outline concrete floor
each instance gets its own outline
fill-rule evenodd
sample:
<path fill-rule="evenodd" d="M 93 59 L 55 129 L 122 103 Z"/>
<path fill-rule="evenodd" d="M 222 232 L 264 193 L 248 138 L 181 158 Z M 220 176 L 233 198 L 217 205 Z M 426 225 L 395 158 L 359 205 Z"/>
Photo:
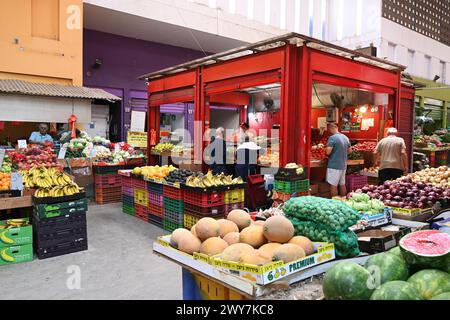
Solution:
<path fill-rule="evenodd" d="M 81 252 L 43 260 L 36 259 L 32 262 L 0 267 L 0 281 L 2 288 L 2 299 L 151 299 L 174 300 L 182 298 L 181 274 L 181 268 L 175 264 L 157 256 L 152 253 L 152 244 L 156 237 L 167 233 L 160 228 L 122 213 L 121 205 L 106 205 L 102 206 L 91 204 L 87 215 L 88 231 L 88 250 Z M 81 289 L 68 289 L 67 285 L 68 279 L 73 275 L 68 273 L 68 266 L 79 266 L 81 278 Z"/>

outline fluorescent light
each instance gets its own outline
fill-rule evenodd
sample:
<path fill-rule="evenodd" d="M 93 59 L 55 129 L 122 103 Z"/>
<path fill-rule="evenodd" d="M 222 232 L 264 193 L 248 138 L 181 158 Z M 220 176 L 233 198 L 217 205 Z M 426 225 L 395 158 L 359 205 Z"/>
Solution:
<path fill-rule="evenodd" d="M 209 7 L 214 8 L 218 7 L 217 6 L 217 1 L 215 0 L 209 0 L 209 4 L 208 2 Z"/>
<path fill-rule="evenodd" d="M 280 27 L 282 30 L 286 29 L 286 14 L 287 16 L 286 7 L 286 0 L 281 0 L 280 7 Z"/>
<path fill-rule="evenodd" d="M 298 33 L 300 32 L 300 22 L 301 16 L 300 12 L 301 0 L 295 0 L 295 22 L 294 31 Z"/>
<path fill-rule="evenodd" d="M 360 107 L 360 112 L 362 113 L 366 113 L 368 110 L 369 109 L 365 106 L 361 106 L 363 107 Z"/>
<path fill-rule="evenodd" d="M 309 32 L 309 36 L 313 36 L 313 22 L 314 6 L 314 2 L 313 0 L 309 0 L 308 9 L 309 12 L 308 13 Z"/>
<path fill-rule="evenodd" d="M 359 36 L 362 34 L 362 23 L 363 5 L 363 0 L 357 0 L 357 4 L 356 21 L 356 35 Z"/>
<path fill-rule="evenodd" d="M 327 13 L 327 0 L 322 0 L 321 3 L 321 29 L 322 27 L 321 34 L 321 35 L 323 41 L 326 37 L 325 35 L 326 31 Z"/>
<path fill-rule="evenodd" d="M 249 20 L 253 20 L 254 18 L 254 0 L 248 0 L 247 16 Z"/>
<path fill-rule="evenodd" d="M 271 12 L 271 0 L 265 0 L 265 24 L 270 24 Z"/>
<path fill-rule="evenodd" d="M 229 0 L 229 11 L 231 14 L 235 14 L 236 12 L 236 0 Z"/>
<path fill-rule="evenodd" d="M 339 0 L 338 5 L 338 10 L 337 29 L 337 40 L 339 41 L 343 39 L 344 20 L 344 0 Z"/>

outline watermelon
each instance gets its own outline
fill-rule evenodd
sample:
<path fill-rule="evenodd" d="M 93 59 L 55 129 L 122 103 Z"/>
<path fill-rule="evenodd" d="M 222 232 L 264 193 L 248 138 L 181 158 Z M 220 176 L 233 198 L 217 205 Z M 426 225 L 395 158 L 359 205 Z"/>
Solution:
<path fill-rule="evenodd" d="M 450 292 L 445 292 L 447 293 L 443 293 L 435 296 L 430 300 L 450 300 Z"/>
<path fill-rule="evenodd" d="M 402 254 L 409 266 L 416 270 L 427 269 L 438 269 L 446 271 L 448 270 L 450 262 L 450 235 L 446 233 L 435 230 L 425 230 L 411 233 L 402 238 L 399 243 Z"/>
<path fill-rule="evenodd" d="M 393 248 L 386 252 L 393 254 L 397 256 L 403 260 L 404 260 L 404 258 L 402 254 L 401 250 L 399 246 Z"/>
<path fill-rule="evenodd" d="M 331 300 L 368 300 L 372 294 L 375 287 L 374 280 L 369 271 L 357 264 L 352 262 L 339 262 L 330 268 L 326 273 L 323 280 L 323 291 L 326 299 Z"/>
<path fill-rule="evenodd" d="M 450 275 L 447 273 L 439 270 L 431 269 L 427 269 L 418 272 L 409 278 L 407 282 L 413 284 L 419 291 L 424 299 L 428 300 L 434 297 L 443 293 L 450 292 Z"/>
<path fill-rule="evenodd" d="M 375 280 L 379 280 L 379 285 L 383 284 L 390 281 L 400 280 L 405 281 L 409 278 L 409 273 L 408 268 L 404 260 L 393 254 L 387 252 L 374 255 L 367 260 L 364 266 L 373 275 Z"/>
<path fill-rule="evenodd" d="M 422 300 L 422 296 L 415 286 L 405 281 L 391 281 L 386 283 L 385 283 L 375 290 L 371 296 L 371 300 Z"/>

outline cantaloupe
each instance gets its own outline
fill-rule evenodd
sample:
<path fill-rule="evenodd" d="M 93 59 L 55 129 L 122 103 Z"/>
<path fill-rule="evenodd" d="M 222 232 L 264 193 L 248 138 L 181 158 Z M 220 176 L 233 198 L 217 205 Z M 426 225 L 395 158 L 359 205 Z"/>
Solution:
<path fill-rule="evenodd" d="M 204 241 L 201 245 L 201 247 L 200 252 L 209 256 L 211 256 L 216 255 L 221 253 L 228 247 L 228 243 L 226 241 L 219 237 L 213 237 Z"/>
<path fill-rule="evenodd" d="M 192 225 L 191 232 L 192 234 L 197 237 L 197 234 L 195 229 L 196 227 L 196 223 L 193 227 Z"/>
<path fill-rule="evenodd" d="M 193 254 L 195 252 L 199 252 L 201 248 L 201 243 L 200 239 L 199 239 L 193 235 L 189 234 L 182 234 L 179 240 L 178 245 L 178 250 L 189 254 Z"/>
<path fill-rule="evenodd" d="M 288 242 L 294 235 L 294 227 L 291 221 L 286 218 L 282 216 L 273 216 L 266 220 L 263 228 L 265 237 L 272 242 L 283 243 Z"/>
<path fill-rule="evenodd" d="M 264 226 L 265 221 L 261 220 L 255 220 L 257 221 L 252 221 L 252 224 L 250 225 L 255 225 Z"/>
<path fill-rule="evenodd" d="M 225 219 L 221 219 L 216 221 L 220 224 L 220 237 L 223 238 L 229 233 L 234 232 L 239 232 L 239 228 L 238 227 L 233 221 Z"/>
<path fill-rule="evenodd" d="M 246 254 L 254 252 L 255 250 L 253 247 L 247 244 L 243 243 L 237 243 L 227 247 L 222 253 L 221 258 L 226 261 L 240 262 L 242 256 Z"/>
<path fill-rule="evenodd" d="M 201 218 L 197 223 L 195 227 L 195 231 L 198 237 L 201 241 L 204 241 L 212 237 L 218 237 L 220 234 L 220 226 L 216 219 L 210 218 Z"/>
<path fill-rule="evenodd" d="M 238 232 L 230 232 L 232 233 L 228 233 L 223 239 L 230 245 L 234 244 L 239 243 L 240 233 Z"/>
<path fill-rule="evenodd" d="M 246 211 L 239 209 L 235 209 L 228 213 L 227 220 L 233 221 L 238 227 L 240 231 L 247 227 L 251 225 L 252 220 L 250 216 Z"/>
<path fill-rule="evenodd" d="M 258 251 L 270 257 L 273 257 L 274 252 L 282 245 L 279 243 L 268 243 L 266 244 L 265 244 L 258 249 Z"/>
<path fill-rule="evenodd" d="M 255 226 L 250 226 L 244 229 L 240 232 L 240 236 L 239 241 L 242 243 L 246 243 L 250 245 L 256 249 L 258 248 L 267 242 L 266 238 L 264 236 L 263 227 L 261 226 L 253 225 Z"/>
<path fill-rule="evenodd" d="M 307 237 L 301 236 L 296 236 L 289 240 L 289 243 L 295 244 L 301 246 L 305 252 L 306 255 L 308 256 L 314 253 L 314 249 L 313 244 Z"/>
<path fill-rule="evenodd" d="M 268 256 L 262 253 L 258 252 L 258 250 L 254 250 L 253 252 L 249 252 L 242 255 L 240 261 L 240 263 L 242 263 L 260 266 L 270 263 L 271 263 L 271 258 Z"/>
<path fill-rule="evenodd" d="M 171 235 L 170 242 L 170 243 L 174 248 L 178 248 L 178 245 L 179 241 L 183 234 L 187 234 L 191 235 L 191 233 L 189 230 L 182 228 L 181 228 L 174 230 Z"/>
<path fill-rule="evenodd" d="M 273 261 L 283 261 L 284 263 L 288 263 L 299 259 L 305 257 L 305 252 L 301 246 L 295 244 L 291 244 L 287 243 L 289 244 L 284 244 L 277 249 L 275 251 L 272 258 Z"/>

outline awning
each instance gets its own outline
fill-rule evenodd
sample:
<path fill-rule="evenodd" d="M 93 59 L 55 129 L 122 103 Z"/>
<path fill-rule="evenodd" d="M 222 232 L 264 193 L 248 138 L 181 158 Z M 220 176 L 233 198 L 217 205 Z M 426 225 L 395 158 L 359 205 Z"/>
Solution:
<path fill-rule="evenodd" d="M 56 84 L 40 83 L 34 83 L 21 80 L 7 79 L 0 79 L 0 93 L 17 94 L 39 96 L 56 97 L 67 98 L 88 99 L 92 100 L 97 99 L 112 101 L 120 101 L 120 98 L 101 89 L 78 86 L 68 86 Z"/>

